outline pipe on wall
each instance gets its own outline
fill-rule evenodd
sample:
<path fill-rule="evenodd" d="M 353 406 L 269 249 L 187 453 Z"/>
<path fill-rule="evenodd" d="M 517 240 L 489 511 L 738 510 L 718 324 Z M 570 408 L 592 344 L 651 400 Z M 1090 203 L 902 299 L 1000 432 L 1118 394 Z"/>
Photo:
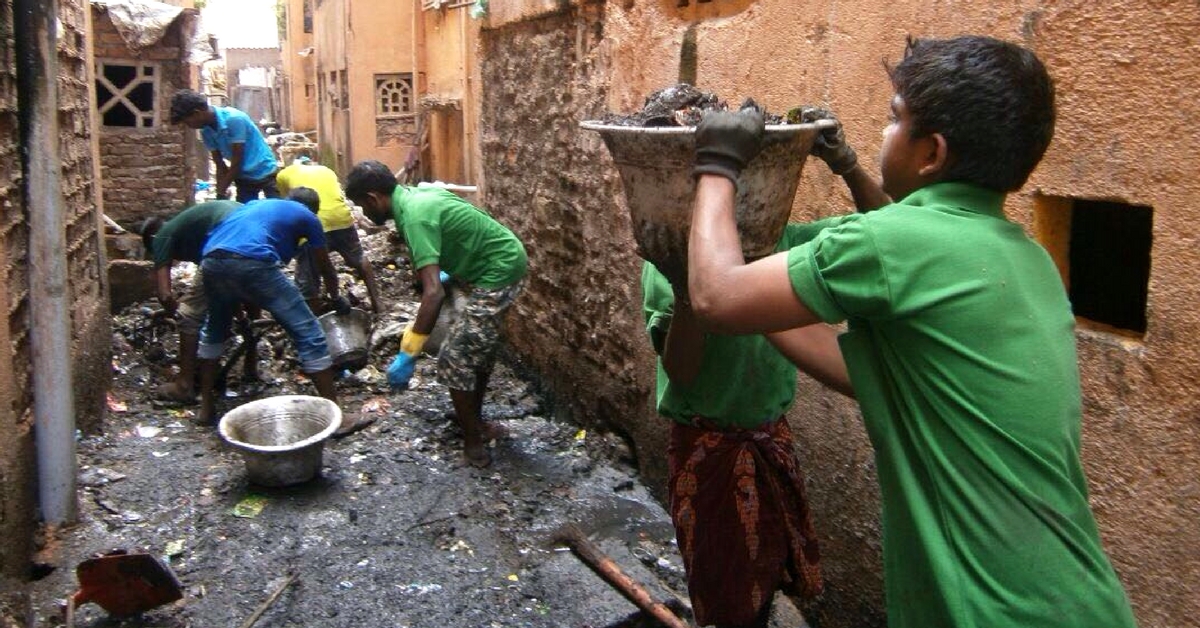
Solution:
<path fill-rule="evenodd" d="M 59 156 L 57 34 L 58 0 L 13 0 L 17 62 L 17 79 L 24 199 L 28 212 L 29 234 L 28 260 L 33 401 L 37 455 L 39 504 L 43 520 L 52 524 L 71 523 L 76 517 L 75 415 L 70 353 L 71 332 L 65 225 L 69 221 L 63 199 L 61 163 Z"/>

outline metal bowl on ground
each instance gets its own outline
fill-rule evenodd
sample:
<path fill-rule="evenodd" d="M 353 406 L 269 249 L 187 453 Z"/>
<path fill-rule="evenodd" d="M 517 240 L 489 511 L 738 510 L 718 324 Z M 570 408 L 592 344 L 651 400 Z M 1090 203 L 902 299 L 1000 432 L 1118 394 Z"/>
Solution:
<path fill-rule="evenodd" d="M 277 487 L 305 482 L 321 471 L 324 442 L 341 426 L 342 414 L 337 404 L 325 398 L 301 395 L 285 395 L 261 399 L 241 405 L 224 415 L 218 425 L 220 437 L 242 453 L 246 466 L 248 478 L 252 483 L 264 486 Z"/>
<path fill-rule="evenodd" d="M 687 286 L 687 248 L 695 186 L 692 176 L 695 147 L 695 127 L 636 127 L 604 124 L 598 121 L 583 121 L 580 128 L 600 133 L 619 172 L 639 254 L 652 263 L 676 286 Z M 765 256 L 773 252 L 787 224 L 803 165 L 819 132 L 837 125 L 833 120 L 820 120 L 812 123 L 767 125 L 761 153 L 741 172 L 736 199 L 736 218 L 744 255 L 748 258 Z"/>
<path fill-rule="evenodd" d="M 366 311 L 357 308 L 342 316 L 334 312 L 329 312 L 317 318 L 325 334 L 327 345 L 335 367 L 357 370 L 365 366 L 368 360 L 371 331 L 371 317 Z"/>

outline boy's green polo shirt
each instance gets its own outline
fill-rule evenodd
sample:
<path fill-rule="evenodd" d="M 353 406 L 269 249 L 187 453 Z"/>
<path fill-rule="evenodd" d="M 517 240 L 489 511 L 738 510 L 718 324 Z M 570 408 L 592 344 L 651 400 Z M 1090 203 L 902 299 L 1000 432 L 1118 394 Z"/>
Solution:
<path fill-rule="evenodd" d="M 762 334 L 737 336 L 707 334 L 700 372 L 690 387 L 671 382 L 659 358 L 657 362 L 656 408 L 661 415 L 689 425 L 693 417 L 700 416 L 722 427 L 755 428 L 786 413 L 794 401 L 797 370 Z M 661 355 L 673 312 L 674 296 L 670 283 L 651 263 L 645 262 L 642 276 L 644 316 L 655 352 Z M 788 225 L 777 249 L 783 251 L 813 238 L 828 221 Z"/>
<path fill-rule="evenodd" d="M 1079 457 L 1081 407 L 1072 314 L 1059 274 L 1046 252 L 1003 216 L 1003 195 L 964 184 L 946 183 L 923 188 L 894 204 L 868 214 L 850 216 L 789 253 L 789 274 L 798 297 L 825 322 L 849 321 L 850 331 L 839 339 L 875 453 L 882 498 L 886 593 L 889 628 L 1127 628 L 1135 625 L 1127 598 L 1100 544 Z"/>
<path fill-rule="evenodd" d="M 414 271 L 433 263 L 456 279 L 483 289 L 496 289 L 514 284 L 525 276 L 527 269 L 527 256 L 522 243 L 510 230 L 485 213 L 451 192 L 440 188 L 417 188 L 397 186 L 392 196 L 393 219 L 409 245 Z"/>
<path fill-rule="evenodd" d="M 215 200 L 194 205 L 184 210 L 162 225 L 152 240 L 152 255 L 155 268 L 166 266 L 173 261 L 200 262 L 202 250 L 212 229 L 230 213 L 243 206 L 238 202 L 226 200 Z"/>

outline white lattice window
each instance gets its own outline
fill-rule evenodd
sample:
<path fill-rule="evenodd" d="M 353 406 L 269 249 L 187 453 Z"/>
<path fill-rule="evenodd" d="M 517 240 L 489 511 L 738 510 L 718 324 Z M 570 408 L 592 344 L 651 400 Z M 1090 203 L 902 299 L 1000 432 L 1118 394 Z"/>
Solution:
<path fill-rule="evenodd" d="M 377 109 L 376 117 L 383 118 L 406 116 L 414 113 L 413 81 L 411 73 L 395 73 L 393 74 L 381 74 L 375 75 L 375 93 Z"/>
<path fill-rule="evenodd" d="M 115 127 L 150 128 L 156 126 L 158 115 L 158 69 L 156 64 L 131 61 L 99 60 L 97 64 L 96 85 L 98 110 L 104 126 Z"/>

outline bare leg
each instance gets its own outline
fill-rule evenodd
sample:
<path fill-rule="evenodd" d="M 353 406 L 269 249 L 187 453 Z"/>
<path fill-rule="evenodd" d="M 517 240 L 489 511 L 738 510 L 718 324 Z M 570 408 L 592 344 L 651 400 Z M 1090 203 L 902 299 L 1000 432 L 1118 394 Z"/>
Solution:
<path fill-rule="evenodd" d="M 181 332 L 179 338 L 179 371 L 174 381 L 160 387 L 157 391 L 157 396 L 174 401 L 191 402 L 195 399 L 196 355 L 199 340 L 197 332 Z"/>
<path fill-rule="evenodd" d="M 482 433 L 482 425 L 476 409 L 475 395 L 474 391 L 450 389 L 450 395 L 455 411 L 454 418 L 463 432 L 464 444 L 464 452 L 467 462 L 474 466 L 481 468 L 489 466 L 491 462 L 491 458 L 484 444 Z"/>
<path fill-rule="evenodd" d="M 370 262 L 364 259 L 363 263 L 357 269 L 367 288 L 371 305 L 373 312 L 377 315 L 381 313 L 382 302 L 379 296 L 379 292 Z"/>
<path fill-rule="evenodd" d="M 215 406 L 214 387 L 217 370 L 217 360 L 211 359 L 201 359 L 197 361 L 200 377 L 201 408 L 199 414 L 198 419 L 201 424 L 212 425 L 215 421 Z"/>
<path fill-rule="evenodd" d="M 308 375 L 316 388 L 319 395 L 336 403 L 338 401 L 334 381 L 334 373 L 332 368 L 328 368 L 321 371 L 310 373 Z"/>
<path fill-rule="evenodd" d="M 342 412 L 342 422 L 340 426 L 334 433 L 335 437 L 347 436 L 372 424 L 376 418 L 372 415 L 364 415 L 357 412 L 353 412 L 343 407 Z M 321 371 L 308 374 L 317 389 L 319 395 L 336 403 L 338 402 L 334 380 L 334 368 L 328 368 Z"/>

